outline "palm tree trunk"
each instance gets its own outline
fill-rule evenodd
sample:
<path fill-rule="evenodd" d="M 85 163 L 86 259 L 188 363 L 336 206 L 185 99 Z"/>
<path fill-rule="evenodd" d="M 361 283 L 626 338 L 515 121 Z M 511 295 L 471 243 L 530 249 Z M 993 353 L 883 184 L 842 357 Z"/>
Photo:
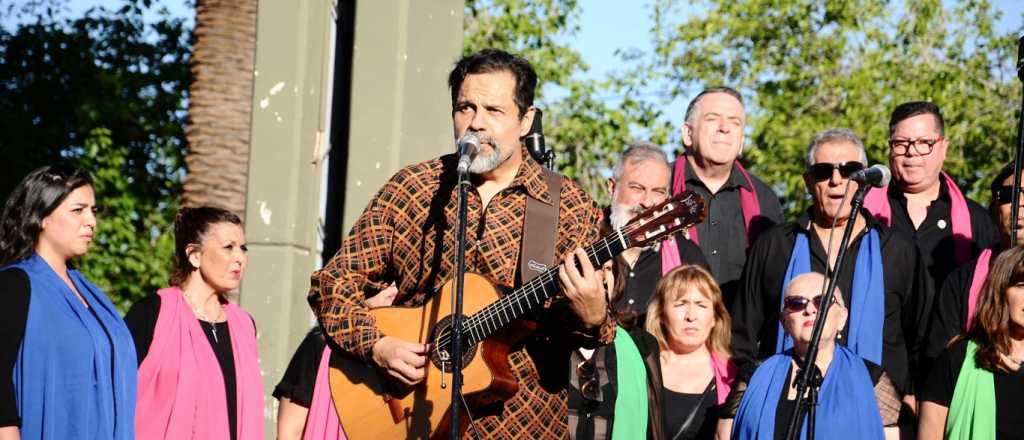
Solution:
<path fill-rule="evenodd" d="M 256 40 L 257 0 L 196 0 L 196 22 L 193 34 L 193 54 L 189 65 L 194 79 L 189 89 L 190 97 L 186 135 L 189 146 L 185 161 L 187 172 L 184 184 L 183 206 L 212 205 L 243 214 L 245 209 L 249 152 L 251 108 Z"/>

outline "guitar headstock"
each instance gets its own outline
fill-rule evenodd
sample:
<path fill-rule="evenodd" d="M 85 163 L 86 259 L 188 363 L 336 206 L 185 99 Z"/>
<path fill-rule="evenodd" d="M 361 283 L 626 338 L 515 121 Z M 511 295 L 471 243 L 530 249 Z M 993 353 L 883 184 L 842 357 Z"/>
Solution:
<path fill-rule="evenodd" d="M 707 214 L 707 208 L 702 197 L 691 191 L 685 191 L 637 215 L 627 225 L 622 228 L 622 232 L 629 238 L 630 244 L 634 247 L 647 246 L 665 238 L 676 232 L 692 226 L 704 220 Z"/>

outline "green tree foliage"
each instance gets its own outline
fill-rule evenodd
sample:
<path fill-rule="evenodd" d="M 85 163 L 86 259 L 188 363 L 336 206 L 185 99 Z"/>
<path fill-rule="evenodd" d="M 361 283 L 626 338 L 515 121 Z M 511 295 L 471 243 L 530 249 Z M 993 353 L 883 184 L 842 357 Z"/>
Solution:
<path fill-rule="evenodd" d="M 64 18 L 61 1 L 30 2 L 24 10 L 6 10 L 5 22 L 15 18 L 20 24 L 14 29 L 0 29 L 0 107 L 5 117 L 0 119 L 0 188 L 3 197 L 28 171 L 44 164 L 65 161 L 85 167 L 93 175 L 98 202 L 104 208 L 93 247 L 79 264 L 85 273 L 111 295 L 120 308 L 166 284 L 172 245 L 170 230 L 184 173 L 182 165 L 189 53 L 188 30 L 181 19 L 164 18 L 147 24 L 142 16 L 149 3 L 127 1 L 117 10 L 93 9 L 82 18 Z"/>
<path fill-rule="evenodd" d="M 709 0 L 687 3 L 700 12 L 678 21 L 677 1 L 659 0 L 655 9 L 657 52 L 649 67 L 671 80 L 676 94 L 683 94 L 688 86 L 731 85 L 743 91 L 748 104 L 748 144 L 743 159 L 782 195 L 792 216 L 809 204 L 801 177 L 807 145 L 814 133 L 830 127 L 849 127 L 862 137 L 872 161 L 888 162 L 888 117 L 898 103 L 914 100 L 932 100 L 942 108 L 946 119 L 946 135 L 951 141 L 945 169 L 976 199 L 987 201 L 987 177 L 1012 158 L 1022 88 L 1013 69 L 1016 59 L 1014 35 L 997 33 L 992 26 L 998 17 L 987 0 L 924 1 L 846 0 Z"/>
<path fill-rule="evenodd" d="M 556 152 L 556 168 L 581 183 L 588 192 L 600 201 L 608 202 L 604 178 L 629 143 L 639 140 L 665 144 L 671 127 L 663 121 L 662 114 L 656 103 L 640 98 L 652 77 L 648 72 L 631 69 L 611 75 L 607 78 L 585 78 L 589 68 L 569 43 L 578 30 L 579 6 L 575 0 L 538 0 L 527 2 L 515 0 L 466 0 L 465 5 L 465 32 L 464 53 L 468 54 L 487 47 L 503 49 L 526 57 L 538 72 L 539 79 L 537 104 L 544 112 L 544 129 L 547 145 Z M 644 138 L 635 140 L 638 133 Z"/>

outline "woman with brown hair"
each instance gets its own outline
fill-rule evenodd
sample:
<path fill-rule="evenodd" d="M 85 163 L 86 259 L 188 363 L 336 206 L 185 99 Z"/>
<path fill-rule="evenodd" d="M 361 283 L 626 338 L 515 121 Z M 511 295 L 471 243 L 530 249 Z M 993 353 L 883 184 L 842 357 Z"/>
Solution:
<path fill-rule="evenodd" d="M 239 288 L 247 263 L 247 245 L 240 218 L 226 210 L 210 207 L 187 207 L 180 210 L 174 224 L 176 251 L 170 286 L 134 304 L 125 319 L 135 340 L 139 363 L 138 405 L 136 412 L 136 434 L 139 439 L 217 439 L 250 440 L 263 439 L 263 391 L 254 323 L 249 314 L 227 299 L 227 294 Z"/>
<path fill-rule="evenodd" d="M 719 286 L 705 269 L 692 265 L 683 265 L 669 272 L 658 284 L 655 294 L 647 308 L 645 329 L 657 342 L 657 363 L 647 362 L 653 367 L 649 373 L 652 393 L 659 396 L 660 404 L 650 409 L 661 412 L 662 424 L 666 439 L 706 439 L 714 437 L 718 416 L 718 409 L 729 394 L 735 370 L 730 361 L 731 320 L 724 304 Z"/>
<path fill-rule="evenodd" d="M 1000 439 L 1019 438 L 1024 429 L 1024 420 L 1019 416 L 1024 400 L 1024 370 L 1020 367 L 1024 360 L 1024 247 L 1018 246 L 1005 251 L 995 259 L 979 295 L 976 313 L 971 329 L 955 339 L 938 359 L 922 391 L 922 404 L 918 435 L 919 439 Z"/>

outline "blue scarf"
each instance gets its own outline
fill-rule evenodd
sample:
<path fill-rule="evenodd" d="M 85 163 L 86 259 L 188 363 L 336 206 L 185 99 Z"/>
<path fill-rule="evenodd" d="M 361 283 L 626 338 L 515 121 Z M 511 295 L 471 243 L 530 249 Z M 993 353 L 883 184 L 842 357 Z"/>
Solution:
<path fill-rule="evenodd" d="M 857 256 L 852 288 L 850 306 L 848 339 L 846 345 L 858 355 L 876 364 L 881 364 L 883 325 L 885 317 L 885 287 L 879 235 L 877 230 L 872 229 L 863 237 Z M 810 253 L 808 239 L 804 233 L 798 231 L 780 295 L 780 311 L 783 306 L 783 301 L 786 289 L 793 278 L 804 273 L 811 272 Z M 781 322 L 778 327 L 777 354 L 792 348 L 792 339 L 784 333 Z"/>
<path fill-rule="evenodd" d="M 884 439 L 884 433 L 880 412 L 874 393 L 874 386 L 863 360 L 847 348 L 837 344 L 833 358 L 825 374 L 816 411 L 815 439 Z M 777 403 L 784 392 L 784 386 L 792 364 L 792 350 L 772 356 L 759 366 L 752 377 L 741 401 L 734 420 L 732 438 L 740 440 L 773 439 L 776 429 L 786 430 L 785 426 L 775 427 Z M 806 437 L 806 417 L 801 430 L 801 439 Z"/>
<path fill-rule="evenodd" d="M 134 419 L 137 359 L 133 341 L 128 329 L 119 314 L 105 294 L 75 270 L 68 270 L 69 276 L 92 310 L 87 309 L 48 264 L 37 253 L 28 258 L 2 269 L 17 268 L 26 272 L 30 280 L 31 290 L 25 334 L 14 368 L 13 379 L 18 409 L 21 419 L 21 437 L 25 439 L 103 439 L 130 440 L 134 438 Z"/>

